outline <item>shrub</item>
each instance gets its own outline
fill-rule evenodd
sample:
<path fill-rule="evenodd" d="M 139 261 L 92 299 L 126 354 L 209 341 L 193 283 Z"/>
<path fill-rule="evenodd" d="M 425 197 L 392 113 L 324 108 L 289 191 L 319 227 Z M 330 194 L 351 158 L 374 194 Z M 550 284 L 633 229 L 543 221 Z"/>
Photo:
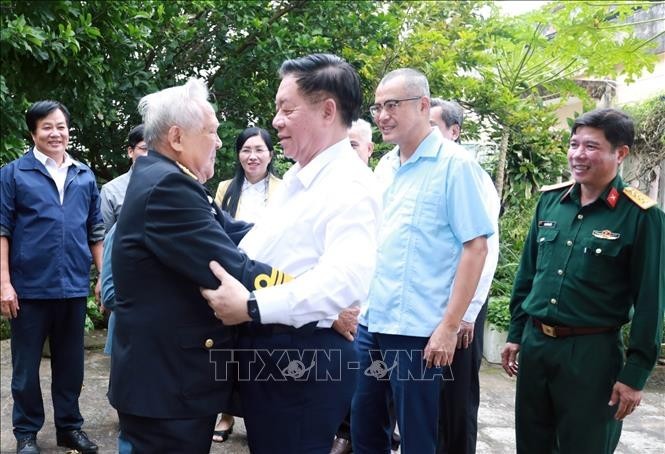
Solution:
<path fill-rule="evenodd" d="M 490 297 L 486 320 L 500 330 L 507 332 L 510 324 L 510 312 L 509 310 L 510 296 L 499 296 L 495 297 Z"/>
<path fill-rule="evenodd" d="M 0 340 L 4 340 L 9 338 L 10 336 L 10 325 L 8 320 L 3 318 L 4 319 L 0 319 Z"/>

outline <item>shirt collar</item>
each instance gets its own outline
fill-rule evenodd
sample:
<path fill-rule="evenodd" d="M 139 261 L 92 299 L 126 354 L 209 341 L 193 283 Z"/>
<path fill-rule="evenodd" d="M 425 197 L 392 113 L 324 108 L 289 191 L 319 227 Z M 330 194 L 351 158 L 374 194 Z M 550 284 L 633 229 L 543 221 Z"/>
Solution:
<path fill-rule="evenodd" d="M 252 187 L 261 190 L 266 187 L 265 186 L 266 180 L 268 178 L 267 176 L 262 179 L 254 183 L 249 182 L 246 177 L 244 180 L 242 189 L 245 190 Z"/>
<path fill-rule="evenodd" d="M 594 202 L 602 201 L 609 209 L 614 209 L 620 197 L 621 191 L 625 185 L 618 173 Z M 579 203 L 581 196 L 579 183 L 575 183 L 565 192 L 561 198 L 562 203 L 569 199 Z"/>
<path fill-rule="evenodd" d="M 294 178 L 299 180 L 303 187 L 308 188 L 316 178 L 317 175 L 332 161 L 342 154 L 350 152 L 356 153 L 351 146 L 349 138 L 345 138 L 329 147 L 325 149 L 312 159 L 305 167 L 301 167 L 297 162 L 286 174 L 284 179 L 289 179 Z"/>
<path fill-rule="evenodd" d="M 57 167 L 55 160 L 43 153 L 34 145 L 33 150 L 35 158 L 40 162 L 47 168 L 47 163 L 51 163 L 52 167 Z M 63 163 L 62 167 L 68 167 L 72 165 L 79 166 L 79 163 L 75 160 L 65 151 Z"/>
<path fill-rule="evenodd" d="M 430 132 L 421 142 L 416 149 L 414 153 L 404 164 L 411 162 L 415 162 L 422 158 L 435 158 L 439 153 L 444 142 L 444 138 L 438 128 L 433 127 Z M 397 150 L 397 154 L 399 155 L 399 150 Z"/>

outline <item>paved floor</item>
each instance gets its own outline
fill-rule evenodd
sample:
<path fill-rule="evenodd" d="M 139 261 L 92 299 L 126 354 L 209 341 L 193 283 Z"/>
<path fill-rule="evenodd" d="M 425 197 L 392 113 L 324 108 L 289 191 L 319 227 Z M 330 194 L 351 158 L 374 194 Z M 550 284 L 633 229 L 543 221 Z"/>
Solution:
<path fill-rule="evenodd" d="M 514 452 L 513 412 L 514 382 L 505 375 L 499 366 L 484 363 L 481 372 L 481 408 L 479 414 L 479 429 L 478 454 L 501 454 Z M 117 416 L 105 397 L 108 381 L 109 359 L 93 348 L 103 343 L 104 332 L 99 332 L 89 337 L 88 342 L 92 348 L 86 351 L 85 383 L 80 401 L 82 412 L 86 420 L 84 430 L 98 443 L 102 454 L 115 452 Z M 642 404 L 637 412 L 626 420 L 617 454 L 663 454 L 665 450 L 665 379 L 661 377 L 649 384 Z M 11 365 L 9 341 L 1 341 L 0 346 L 0 426 L 1 432 L 0 453 L 15 452 L 15 442 L 11 430 L 12 399 L 10 389 Z M 50 404 L 50 361 L 45 357 L 41 365 L 42 392 L 46 408 L 46 423 L 39 435 L 38 440 L 44 454 L 66 452 L 65 448 L 58 448 L 55 443 L 52 408 Z M 242 420 L 237 419 L 235 431 L 226 443 L 213 445 L 210 453 L 247 454 L 246 434 Z"/>

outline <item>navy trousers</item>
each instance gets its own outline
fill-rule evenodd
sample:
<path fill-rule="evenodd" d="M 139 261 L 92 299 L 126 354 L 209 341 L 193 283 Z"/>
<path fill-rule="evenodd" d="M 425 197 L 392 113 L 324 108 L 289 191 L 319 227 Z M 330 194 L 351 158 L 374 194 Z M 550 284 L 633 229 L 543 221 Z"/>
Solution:
<path fill-rule="evenodd" d="M 355 388 L 357 357 L 354 345 L 331 329 L 302 328 L 298 330 L 280 325 L 265 325 L 246 329 L 240 337 L 238 345 L 238 383 L 250 450 L 254 454 L 327 454 L 339 424 L 348 409 Z"/>
<path fill-rule="evenodd" d="M 479 371 L 481 363 L 483 346 L 483 332 L 488 303 L 485 302 L 475 321 L 473 341 L 467 349 L 456 349 L 451 368 L 453 379 L 443 381 L 440 397 L 439 419 L 438 454 L 475 454 L 477 437 L 477 420 L 479 404 Z"/>
<path fill-rule="evenodd" d="M 429 338 L 371 333 L 365 327 L 359 324 L 357 342 L 360 364 L 358 375 L 358 383 L 352 404 L 352 436 L 353 452 L 357 454 L 373 454 L 390 453 L 392 432 L 390 422 L 387 396 L 392 395 L 401 437 L 401 453 L 406 454 L 434 454 L 436 449 L 440 382 L 444 378 L 450 378 L 450 373 L 440 368 L 426 368 L 421 356 Z"/>
<path fill-rule="evenodd" d="M 80 429 L 83 423 L 78 402 L 82 387 L 84 371 L 84 327 L 86 311 L 86 297 L 55 300 L 20 300 L 18 317 L 10 320 L 11 332 L 12 376 L 11 388 L 14 402 L 13 413 L 14 435 L 18 440 L 37 433 L 42 427 L 45 420 L 39 374 L 39 369 L 45 340 L 48 336 L 51 354 L 51 391 L 56 431 L 67 431 Z"/>
<path fill-rule="evenodd" d="M 215 414 L 199 418 L 183 419 L 163 419 L 149 418 L 118 412 L 121 433 L 124 443 L 118 447 L 120 453 L 128 452 L 134 454 L 209 454 L 211 445 L 214 427 L 217 415 Z M 129 450 L 127 445 L 132 446 Z"/>

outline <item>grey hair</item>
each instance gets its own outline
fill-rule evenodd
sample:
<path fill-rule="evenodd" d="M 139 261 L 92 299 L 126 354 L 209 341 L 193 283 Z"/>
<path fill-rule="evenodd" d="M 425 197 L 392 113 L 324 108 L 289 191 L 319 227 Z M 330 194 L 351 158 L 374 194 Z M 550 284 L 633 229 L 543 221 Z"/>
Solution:
<path fill-rule="evenodd" d="M 432 98 L 430 108 L 441 107 L 441 118 L 448 128 L 449 128 L 456 124 L 462 127 L 464 115 L 463 109 L 460 104 L 454 101 L 447 101 L 440 98 Z"/>
<path fill-rule="evenodd" d="M 409 96 L 420 96 L 429 97 L 430 95 L 429 83 L 425 75 L 420 71 L 410 68 L 399 68 L 401 69 L 394 70 L 386 74 L 380 81 L 379 85 L 382 85 L 391 80 L 402 76 L 405 80 L 405 85 Z"/>
<path fill-rule="evenodd" d="M 162 137 L 166 135 L 171 127 L 177 125 L 185 129 L 192 129 L 202 124 L 204 117 L 203 107 L 209 104 L 207 100 L 209 95 L 206 84 L 202 79 L 190 78 L 184 85 L 172 87 L 144 96 L 139 102 L 138 111 L 142 115 L 144 127 L 144 141 L 151 147 Z"/>
<path fill-rule="evenodd" d="M 356 129 L 357 131 L 366 141 L 371 142 L 372 140 L 372 131 L 370 123 L 362 119 L 357 119 L 359 120 L 354 121 L 349 129 L 349 131 Z"/>

